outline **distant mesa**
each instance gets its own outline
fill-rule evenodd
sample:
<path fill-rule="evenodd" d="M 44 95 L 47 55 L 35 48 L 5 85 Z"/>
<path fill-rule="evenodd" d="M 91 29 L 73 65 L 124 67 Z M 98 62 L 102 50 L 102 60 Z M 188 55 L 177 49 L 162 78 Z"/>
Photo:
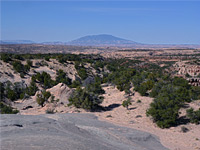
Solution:
<path fill-rule="evenodd" d="M 90 46 L 113 46 L 132 45 L 136 45 L 141 44 L 130 40 L 128 40 L 124 39 L 110 35 L 106 34 L 101 34 L 99 35 L 93 35 L 85 36 L 75 40 L 68 42 L 67 44 L 73 45 Z"/>

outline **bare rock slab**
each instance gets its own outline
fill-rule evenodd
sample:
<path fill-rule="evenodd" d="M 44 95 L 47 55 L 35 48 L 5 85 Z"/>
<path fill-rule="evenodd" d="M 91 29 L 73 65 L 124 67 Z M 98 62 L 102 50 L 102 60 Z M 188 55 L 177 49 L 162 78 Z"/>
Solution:
<path fill-rule="evenodd" d="M 44 115 L 1 115 L 0 118 L 1 134 L 0 140 L 1 150 L 168 150 L 163 146 L 162 146 L 157 137 L 151 134 L 144 132 L 124 127 L 117 126 L 109 123 L 97 120 L 96 116 L 88 114 L 48 114 Z"/>

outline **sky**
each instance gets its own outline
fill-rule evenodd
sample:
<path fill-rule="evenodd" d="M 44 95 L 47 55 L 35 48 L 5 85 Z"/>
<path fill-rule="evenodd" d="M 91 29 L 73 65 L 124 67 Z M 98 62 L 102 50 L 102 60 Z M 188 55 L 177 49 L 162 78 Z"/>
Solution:
<path fill-rule="evenodd" d="M 150 44 L 200 44 L 200 1 L 157 1 L 116 1 L 112 0 L 92 1 L 77 0 L 73 1 L 66 0 L 58 1 L 38 1 L 9 1 L 3 0 L 1 3 L 1 22 L 0 26 L 1 40 L 31 40 L 37 42 L 58 41 L 65 42 L 76 39 L 80 37 L 88 35 L 109 34 L 122 38 L 132 40 L 136 42 Z"/>

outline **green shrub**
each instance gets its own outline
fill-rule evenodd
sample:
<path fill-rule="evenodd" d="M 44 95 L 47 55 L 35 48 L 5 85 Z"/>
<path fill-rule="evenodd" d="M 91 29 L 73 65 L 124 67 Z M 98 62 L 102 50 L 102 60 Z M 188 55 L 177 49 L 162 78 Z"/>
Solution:
<path fill-rule="evenodd" d="M 11 107 L 6 105 L 1 102 L 0 105 L 0 113 L 3 114 L 17 114 L 19 111 L 15 109 L 14 109 Z"/>
<path fill-rule="evenodd" d="M 200 87 L 196 86 L 192 86 L 190 90 L 189 89 L 189 94 L 191 98 L 191 100 L 196 100 L 200 99 Z"/>
<path fill-rule="evenodd" d="M 16 92 L 15 91 L 11 89 L 7 89 L 7 98 L 11 100 L 12 101 L 16 100 L 18 96 Z"/>
<path fill-rule="evenodd" d="M 11 64 L 13 65 L 13 69 L 17 72 L 21 74 L 20 75 L 23 79 L 24 74 L 28 73 L 30 70 L 30 66 L 28 65 L 23 65 L 20 61 L 16 61 L 16 60 Z"/>
<path fill-rule="evenodd" d="M 67 85 L 71 85 L 72 83 L 71 79 L 67 77 L 65 72 L 64 71 L 60 69 L 60 70 L 57 71 L 57 75 L 56 79 L 57 85 L 59 83 L 63 83 Z"/>
<path fill-rule="evenodd" d="M 50 57 L 46 56 L 45 59 L 47 61 L 51 60 L 50 59 Z"/>
<path fill-rule="evenodd" d="M 123 101 L 122 106 L 126 108 L 128 110 L 129 105 L 133 104 L 131 102 L 131 98 L 127 98 L 129 99 Z"/>
<path fill-rule="evenodd" d="M 85 80 L 88 76 L 87 70 L 86 69 L 83 64 L 82 65 L 79 61 L 75 61 L 75 68 L 78 74 L 81 78 L 83 80 Z"/>
<path fill-rule="evenodd" d="M 47 89 L 53 87 L 56 83 L 56 81 L 52 80 L 50 75 L 48 73 L 44 72 L 43 71 L 40 75 L 39 71 L 37 74 L 32 76 L 32 81 L 34 82 L 38 82 L 44 85 L 44 88 Z"/>
<path fill-rule="evenodd" d="M 9 54 L 1 54 L 1 60 L 2 60 L 7 63 L 10 61 L 12 61 L 12 60 Z"/>
<path fill-rule="evenodd" d="M 25 72 L 24 67 L 24 65 L 19 61 L 14 61 L 12 64 L 15 71 L 19 72 L 17 73 Z"/>
<path fill-rule="evenodd" d="M 11 82 L 7 82 L 6 84 L 5 82 L 4 91 L 4 97 L 5 97 L 11 100 L 12 101 L 16 100 L 20 98 L 20 94 L 22 96 L 23 93 L 24 95 L 25 89 L 25 85 L 24 85 L 20 82 L 15 82 L 13 85 Z"/>
<path fill-rule="evenodd" d="M 152 89 L 151 93 L 150 91 L 150 96 L 155 98 L 157 96 L 159 96 L 157 95 L 161 92 L 160 91 L 164 85 L 166 85 L 166 83 L 165 83 L 161 80 L 162 81 L 157 82 Z"/>
<path fill-rule="evenodd" d="M 169 99 L 169 97 L 167 96 L 161 96 L 154 99 L 154 100 L 150 105 L 150 107 L 147 111 L 147 116 L 151 115 L 153 120 L 159 127 L 164 128 L 168 128 L 176 124 L 176 122 L 178 118 L 178 112 L 180 108 L 180 107 L 173 99 Z"/>
<path fill-rule="evenodd" d="M 70 86 L 72 88 L 76 88 L 81 85 L 80 81 L 76 80 L 74 80 Z"/>
<path fill-rule="evenodd" d="M 22 71 L 20 74 L 21 79 L 22 77 L 23 79 L 25 75 Z"/>
<path fill-rule="evenodd" d="M 184 78 L 175 77 L 172 82 L 173 85 L 177 86 L 186 87 L 184 88 L 188 89 L 192 86 L 190 85 L 189 85 L 187 80 L 183 79 Z"/>
<path fill-rule="evenodd" d="M 97 61 L 96 63 L 95 61 L 94 68 L 97 70 L 99 70 L 99 68 L 103 68 L 104 67 L 104 63 L 101 61 Z"/>
<path fill-rule="evenodd" d="M 30 71 L 30 66 L 28 65 L 24 65 L 24 69 L 26 73 Z"/>
<path fill-rule="evenodd" d="M 142 96 L 146 96 L 146 94 L 148 90 L 148 88 L 146 84 L 145 83 L 141 84 L 138 88 L 137 86 L 135 90 L 139 92 L 141 95 Z"/>
<path fill-rule="evenodd" d="M 20 55 L 16 54 L 13 56 L 15 60 L 16 59 L 23 61 L 25 59 Z"/>
<path fill-rule="evenodd" d="M 26 62 L 29 67 L 32 67 L 33 66 L 33 62 L 31 60 L 27 60 Z"/>
<path fill-rule="evenodd" d="M 60 57 L 59 59 L 58 57 L 58 62 L 62 64 L 66 62 L 66 58 Z"/>
<path fill-rule="evenodd" d="M 96 82 L 96 80 L 94 83 L 90 84 L 86 87 L 87 90 L 93 93 L 98 94 L 104 94 L 105 92 L 102 88 L 100 82 Z"/>
<path fill-rule="evenodd" d="M 176 125 L 179 116 L 178 113 L 179 109 L 182 107 L 185 102 L 190 102 L 192 99 L 190 95 L 191 86 L 186 85 L 189 84 L 183 79 L 176 78 L 171 81 L 159 82 L 154 86 L 150 95 L 156 98 L 154 100 L 150 105 L 150 107 L 147 111 L 147 115 L 150 115 L 159 127 L 163 128 L 167 128 Z"/>
<path fill-rule="evenodd" d="M 81 78 L 83 80 L 85 80 L 88 76 L 87 72 L 85 68 L 81 68 L 77 70 L 78 74 Z"/>
<path fill-rule="evenodd" d="M 81 89 L 79 86 L 74 93 L 69 99 L 69 106 L 72 105 L 73 105 L 78 108 L 81 108 L 92 111 L 93 110 L 95 110 L 99 105 L 100 104 L 102 103 L 103 99 L 103 97 L 102 97 L 97 94 L 95 94 L 91 92 L 86 91 L 86 89 Z"/>
<path fill-rule="evenodd" d="M 195 111 L 194 110 L 193 108 L 189 108 L 191 109 L 187 109 L 186 113 L 188 114 L 186 115 L 190 120 L 191 123 L 199 124 L 200 122 L 200 107 L 199 110 Z"/>
<path fill-rule="evenodd" d="M 38 104 L 42 107 L 43 107 L 45 102 L 46 102 L 51 95 L 51 93 L 44 90 L 40 93 L 42 94 L 37 94 L 37 99 L 36 100 Z"/>
<path fill-rule="evenodd" d="M 23 99 L 25 97 L 25 93 L 21 93 L 20 95 L 20 99 Z"/>
<path fill-rule="evenodd" d="M 4 96 L 5 89 L 4 85 L 1 81 L 0 83 L 0 101 L 2 101 L 2 99 L 3 99 L 5 95 Z"/>
<path fill-rule="evenodd" d="M 26 94 L 28 94 L 30 96 L 34 96 L 38 89 L 38 88 L 35 82 L 33 81 L 32 80 L 29 86 L 29 87 L 26 88 Z"/>

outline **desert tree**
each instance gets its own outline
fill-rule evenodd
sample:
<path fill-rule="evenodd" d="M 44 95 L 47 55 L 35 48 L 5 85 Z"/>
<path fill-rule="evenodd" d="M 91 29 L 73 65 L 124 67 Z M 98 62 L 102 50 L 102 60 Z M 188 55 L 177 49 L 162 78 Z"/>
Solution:
<path fill-rule="evenodd" d="M 131 98 L 129 97 L 128 99 L 123 101 L 122 104 L 122 106 L 126 108 L 128 110 L 130 108 L 128 108 L 132 103 L 131 102 Z"/>

